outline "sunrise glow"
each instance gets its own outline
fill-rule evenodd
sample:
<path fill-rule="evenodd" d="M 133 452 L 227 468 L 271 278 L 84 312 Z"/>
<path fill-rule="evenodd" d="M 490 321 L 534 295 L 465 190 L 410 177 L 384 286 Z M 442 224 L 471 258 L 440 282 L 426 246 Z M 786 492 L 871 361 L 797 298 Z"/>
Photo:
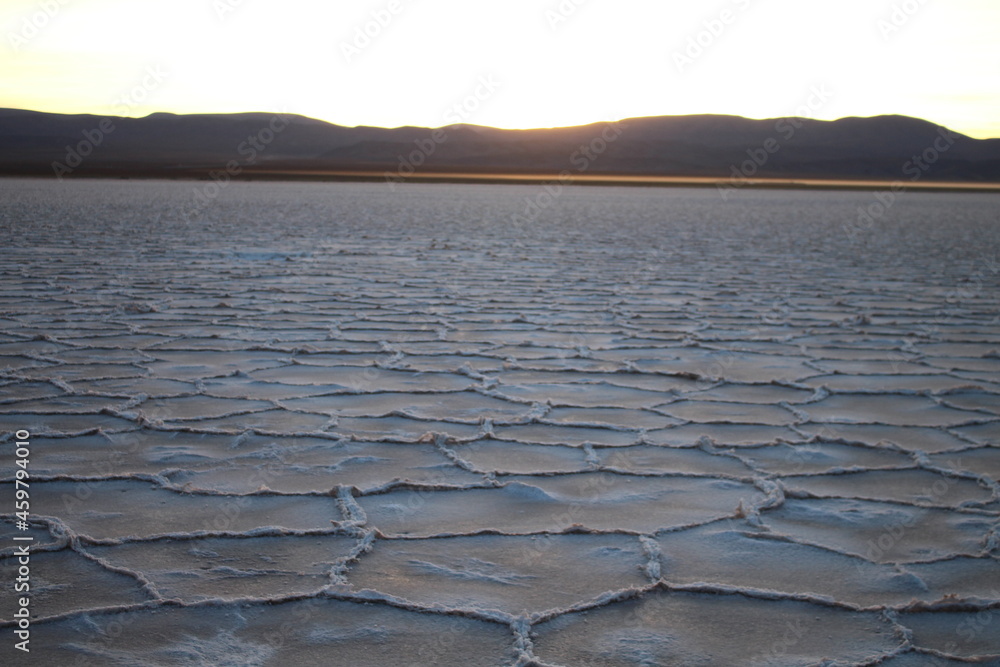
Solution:
<path fill-rule="evenodd" d="M 346 125 L 442 126 L 457 121 L 513 128 L 572 125 L 634 116 L 709 113 L 764 117 L 803 115 L 824 119 L 892 113 L 923 117 L 979 138 L 1000 136 L 1000 55 L 995 36 L 1000 33 L 1000 6 L 993 0 L 843 0 L 837 3 L 796 0 L 724 0 L 714 3 L 666 3 L 655 0 L 508 0 L 501 3 L 460 0 L 379 0 L 345 3 L 320 0 L 8 0 L 0 6 L 0 106 L 56 112 L 142 116 L 156 111 L 187 112 L 287 111 Z M 828 92 L 819 104 L 811 104 L 819 88 Z"/>

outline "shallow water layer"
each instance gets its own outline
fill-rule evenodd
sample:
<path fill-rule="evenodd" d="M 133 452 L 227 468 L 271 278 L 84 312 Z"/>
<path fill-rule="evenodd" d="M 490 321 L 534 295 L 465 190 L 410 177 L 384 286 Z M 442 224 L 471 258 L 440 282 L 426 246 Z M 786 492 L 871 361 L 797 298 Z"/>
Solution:
<path fill-rule="evenodd" d="M 2 180 L 0 295 L 0 619 L 4 664 L 145 665 L 868 665 L 1000 664 L 1000 195 L 907 193 L 879 218 L 858 214 L 877 200 L 872 193 L 745 191 L 723 200 L 713 189 L 565 188 L 554 197 L 533 186 L 233 183 L 201 205 L 204 183 Z M 31 653 L 14 649 L 18 557 L 15 537 L 31 538 Z M 17 430 L 30 431 L 30 523 L 20 528 L 13 513 Z"/>

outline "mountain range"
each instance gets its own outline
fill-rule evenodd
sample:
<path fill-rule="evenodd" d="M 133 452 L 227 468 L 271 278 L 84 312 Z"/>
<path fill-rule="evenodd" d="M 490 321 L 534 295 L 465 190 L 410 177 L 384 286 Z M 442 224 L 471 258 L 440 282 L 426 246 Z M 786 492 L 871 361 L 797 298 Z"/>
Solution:
<path fill-rule="evenodd" d="M 91 175 L 197 177 L 228 171 L 233 178 L 261 175 L 404 177 L 441 174 L 579 175 L 637 177 L 701 177 L 735 181 L 748 178 L 926 181 L 1000 184 L 1000 139 L 974 139 L 924 120 L 903 116 L 852 117 L 833 121 L 793 118 L 757 120 L 725 115 L 660 116 L 561 128 L 511 130 L 464 124 L 435 129 L 416 127 L 343 127 L 303 116 L 261 113 L 178 115 L 160 112 L 141 118 L 57 114 L 0 108 L 0 175 Z"/>

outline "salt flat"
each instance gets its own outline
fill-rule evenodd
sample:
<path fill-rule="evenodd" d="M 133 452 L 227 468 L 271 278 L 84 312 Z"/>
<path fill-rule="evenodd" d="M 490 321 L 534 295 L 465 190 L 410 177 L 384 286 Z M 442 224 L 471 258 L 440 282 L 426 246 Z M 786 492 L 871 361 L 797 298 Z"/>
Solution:
<path fill-rule="evenodd" d="M 858 210 L 878 200 L 866 192 L 745 191 L 723 202 L 713 189 L 567 187 L 528 222 L 517 217 L 544 189 L 514 185 L 230 184 L 207 207 L 193 207 L 192 183 L 3 180 L 0 302 L 0 569 L 4 659 L 23 664 L 122 665 L 890 665 L 1000 664 L 1000 194 L 908 193 L 870 224 L 859 224 Z M 32 537 L 31 654 L 13 649 L 15 536 Z M 31 432 L 31 522 L 19 531 L 14 518 L 15 431 Z"/>

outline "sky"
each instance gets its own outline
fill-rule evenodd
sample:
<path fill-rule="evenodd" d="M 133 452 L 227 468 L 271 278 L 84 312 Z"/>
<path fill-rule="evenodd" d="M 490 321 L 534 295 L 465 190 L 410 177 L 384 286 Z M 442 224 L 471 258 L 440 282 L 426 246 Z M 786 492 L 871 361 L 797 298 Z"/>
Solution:
<path fill-rule="evenodd" d="M 920 117 L 979 138 L 1000 137 L 1000 0 L 433 0 L 0 0 L 0 106 L 54 112 L 138 116 L 160 111 L 179 113 L 275 112 L 296 113 L 343 125 L 438 127 L 461 122 L 512 128 L 564 126 L 642 116 L 711 113 L 763 118 L 801 116 L 829 120 L 843 117 L 899 114 Z"/>

